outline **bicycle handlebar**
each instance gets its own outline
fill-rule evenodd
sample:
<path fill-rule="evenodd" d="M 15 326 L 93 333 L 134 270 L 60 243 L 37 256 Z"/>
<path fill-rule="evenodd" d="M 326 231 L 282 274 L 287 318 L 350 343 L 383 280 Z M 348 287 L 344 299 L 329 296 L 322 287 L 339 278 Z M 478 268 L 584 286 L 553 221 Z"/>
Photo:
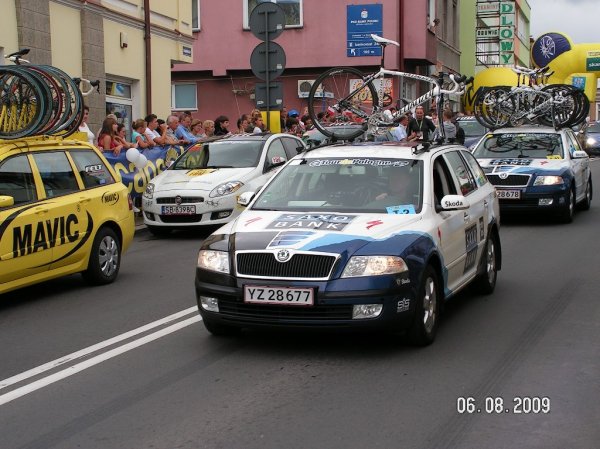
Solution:
<path fill-rule="evenodd" d="M 99 94 L 100 92 L 100 80 L 97 80 L 91 81 L 87 79 L 77 77 L 79 78 L 73 78 L 73 81 L 79 86 L 80 82 L 86 84 L 90 86 L 88 90 L 84 91 L 82 89 L 82 95 L 85 96 L 89 95 L 94 89 L 94 87 Z"/>

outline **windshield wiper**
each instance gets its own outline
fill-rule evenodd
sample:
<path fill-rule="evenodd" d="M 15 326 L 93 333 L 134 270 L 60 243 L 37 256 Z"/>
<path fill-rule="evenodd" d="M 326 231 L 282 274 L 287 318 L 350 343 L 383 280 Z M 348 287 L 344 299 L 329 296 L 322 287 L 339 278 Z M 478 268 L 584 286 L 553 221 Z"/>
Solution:
<path fill-rule="evenodd" d="M 207 165 L 207 166 L 203 168 L 210 168 L 214 169 L 223 168 L 234 168 L 234 166 L 228 165 Z"/>

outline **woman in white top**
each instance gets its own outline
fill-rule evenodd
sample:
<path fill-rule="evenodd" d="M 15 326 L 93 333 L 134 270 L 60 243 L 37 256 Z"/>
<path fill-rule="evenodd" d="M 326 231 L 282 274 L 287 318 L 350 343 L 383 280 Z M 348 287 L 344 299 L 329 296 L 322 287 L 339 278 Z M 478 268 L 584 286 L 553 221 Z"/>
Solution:
<path fill-rule="evenodd" d="M 85 133 L 86 133 L 87 137 L 88 143 L 95 145 L 95 135 L 90 129 L 87 123 L 87 122 L 89 118 L 89 107 L 86 105 L 84 105 L 83 108 L 84 109 L 83 118 L 81 123 L 79 127 L 79 131 Z"/>

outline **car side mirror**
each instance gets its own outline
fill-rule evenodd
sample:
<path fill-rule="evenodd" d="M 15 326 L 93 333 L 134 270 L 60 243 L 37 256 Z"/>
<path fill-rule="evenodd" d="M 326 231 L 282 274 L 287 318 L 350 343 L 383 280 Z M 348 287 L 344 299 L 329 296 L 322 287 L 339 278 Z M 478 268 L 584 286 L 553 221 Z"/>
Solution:
<path fill-rule="evenodd" d="M 572 158 L 574 159 L 587 158 L 588 156 L 588 155 L 585 151 L 581 150 L 577 150 L 572 153 Z"/>
<path fill-rule="evenodd" d="M 6 196 L 2 195 L 1 197 L 0 195 L 0 207 L 9 207 L 14 205 L 14 198 L 11 196 Z"/>
<path fill-rule="evenodd" d="M 447 211 L 456 210 L 465 210 L 469 208 L 470 204 L 468 200 L 463 196 L 461 195 L 447 195 L 442 198 L 440 203 L 441 207 L 441 210 Z"/>
<path fill-rule="evenodd" d="M 251 202 L 255 195 L 255 192 L 247 192 L 249 191 L 242 193 L 237 199 L 237 204 L 241 206 L 245 207 Z"/>

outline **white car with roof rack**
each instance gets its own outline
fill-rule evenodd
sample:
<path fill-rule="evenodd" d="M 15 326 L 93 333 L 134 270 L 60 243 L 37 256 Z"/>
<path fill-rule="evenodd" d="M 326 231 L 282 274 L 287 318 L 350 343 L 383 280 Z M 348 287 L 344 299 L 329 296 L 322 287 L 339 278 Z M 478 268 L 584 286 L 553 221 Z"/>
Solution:
<path fill-rule="evenodd" d="M 222 139 L 208 141 L 191 146 L 166 170 L 157 176 L 149 183 L 143 196 L 143 219 L 150 232 L 156 235 L 166 235 L 172 230 L 195 226 L 224 224 L 237 216 L 243 208 L 236 203 L 238 195 L 248 190 L 257 191 L 270 179 L 285 162 L 303 150 L 305 146 L 300 139 L 292 135 L 280 133 L 276 134 L 264 133 L 256 134 L 233 135 Z"/>
<path fill-rule="evenodd" d="M 484 170 L 491 183 L 496 187 L 500 203 L 500 207 L 503 212 L 545 212 L 557 215 L 562 222 L 572 222 L 576 204 L 584 211 L 590 208 L 593 193 L 592 178 L 588 156 L 570 128 L 557 129 L 541 126 L 525 126 L 515 128 L 501 128 L 486 134 L 472 152 Z"/>
<path fill-rule="evenodd" d="M 472 283 L 484 294 L 494 290 L 501 261 L 498 202 L 494 190 L 474 157 L 464 147 L 455 145 L 421 145 L 393 142 L 328 145 L 307 151 L 290 160 L 256 195 L 250 191 L 241 195 L 239 201 L 248 207 L 237 218 L 215 232 L 204 241 L 199 252 L 195 285 L 200 314 L 207 329 L 217 335 L 236 333 L 245 327 L 385 330 L 408 334 L 413 343 L 424 346 L 435 339 L 441 304 Z"/>

